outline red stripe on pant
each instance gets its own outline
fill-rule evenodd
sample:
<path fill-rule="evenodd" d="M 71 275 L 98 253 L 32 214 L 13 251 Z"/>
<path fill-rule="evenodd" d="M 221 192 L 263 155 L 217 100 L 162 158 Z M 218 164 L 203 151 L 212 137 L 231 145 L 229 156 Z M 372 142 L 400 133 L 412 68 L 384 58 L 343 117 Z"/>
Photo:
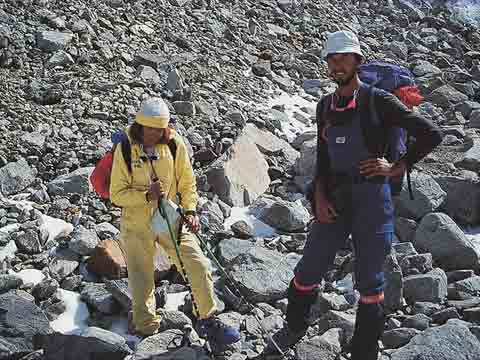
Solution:
<path fill-rule="evenodd" d="M 311 285 L 309 286 L 305 286 L 299 283 L 295 277 L 293 280 L 293 282 L 295 287 L 298 291 L 305 292 L 310 292 L 319 286 L 318 284 Z"/>
<path fill-rule="evenodd" d="M 384 301 L 384 292 L 382 292 L 380 293 L 375 295 L 365 296 L 361 296 L 359 300 L 359 302 L 363 303 L 364 304 L 375 304 L 380 303 Z"/>

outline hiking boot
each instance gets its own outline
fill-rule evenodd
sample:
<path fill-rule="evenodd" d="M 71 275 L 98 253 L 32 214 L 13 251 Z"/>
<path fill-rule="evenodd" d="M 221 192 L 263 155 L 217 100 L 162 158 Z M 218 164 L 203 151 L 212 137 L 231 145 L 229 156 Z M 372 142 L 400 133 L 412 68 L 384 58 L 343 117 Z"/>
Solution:
<path fill-rule="evenodd" d="M 229 345 L 237 342 L 242 338 L 239 332 L 234 328 L 223 323 L 216 317 L 211 317 L 211 318 L 199 320 L 198 331 L 199 336 L 210 341 L 212 341 L 217 344 L 223 346 Z"/>
<path fill-rule="evenodd" d="M 267 345 L 265 349 L 264 354 L 268 355 L 273 354 L 278 354 L 280 349 L 283 353 L 296 344 L 306 333 L 306 329 L 298 331 L 294 331 L 286 325 L 276 333 L 272 335 L 272 338 L 268 340 Z M 271 341 L 274 340 L 275 344 Z"/>
<path fill-rule="evenodd" d="M 128 313 L 128 334 L 131 335 L 136 336 L 141 338 L 145 338 L 156 334 L 160 331 L 157 329 L 151 333 L 148 334 L 139 332 L 136 328 L 133 321 L 133 313 L 134 312 L 130 311 Z"/>

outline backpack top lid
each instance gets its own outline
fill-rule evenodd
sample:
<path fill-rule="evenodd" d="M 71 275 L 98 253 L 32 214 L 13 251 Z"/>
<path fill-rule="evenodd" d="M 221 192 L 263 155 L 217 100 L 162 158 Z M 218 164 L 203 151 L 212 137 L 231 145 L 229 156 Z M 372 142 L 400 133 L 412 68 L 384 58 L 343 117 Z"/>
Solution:
<path fill-rule="evenodd" d="M 414 77 L 411 71 L 405 67 L 380 61 L 371 61 L 371 62 L 364 64 L 359 67 L 359 77 L 360 81 L 392 93 L 399 88 L 409 86 L 415 86 Z"/>

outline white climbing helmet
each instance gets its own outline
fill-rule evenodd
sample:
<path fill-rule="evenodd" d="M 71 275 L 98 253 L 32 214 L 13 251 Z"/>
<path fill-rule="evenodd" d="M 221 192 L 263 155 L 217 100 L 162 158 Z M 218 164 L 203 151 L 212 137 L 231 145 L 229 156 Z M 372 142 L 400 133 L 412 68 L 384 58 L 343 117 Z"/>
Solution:
<path fill-rule="evenodd" d="M 136 115 L 135 122 L 143 126 L 151 127 L 156 128 L 167 128 L 170 120 L 170 112 L 166 103 L 162 99 L 157 97 L 153 97 L 145 100 L 142 102 L 141 107 L 139 111 Z"/>
<path fill-rule="evenodd" d="M 345 30 L 341 30 L 330 34 L 328 38 L 325 46 L 322 52 L 322 55 L 325 60 L 329 54 L 344 53 L 352 53 L 357 54 L 363 57 L 363 54 L 361 50 L 360 43 L 357 36 L 353 32 Z"/>

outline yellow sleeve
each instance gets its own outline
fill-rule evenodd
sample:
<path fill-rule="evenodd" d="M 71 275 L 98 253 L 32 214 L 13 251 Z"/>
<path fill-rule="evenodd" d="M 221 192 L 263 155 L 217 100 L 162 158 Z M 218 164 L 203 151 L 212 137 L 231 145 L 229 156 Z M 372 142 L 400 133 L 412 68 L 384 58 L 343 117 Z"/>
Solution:
<path fill-rule="evenodd" d="M 196 180 L 187 150 L 186 145 L 180 137 L 176 137 L 177 148 L 176 161 L 176 174 L 178 185 L 178 190 L 181 195 L 181 205 L 185 211 L 196 211 L 198 199 Z"/>
<path fill-rule="evenodd" d="M 112 168 L 110 188 L 110 200 L 116 205 L 120 207 L 137 207 L 147 205 L 146 195 L 146 191 L 141 191 L 133 189 L 132 184 L 133 180 L 132 176 L 129 172 L 121 150 L 121 145 L 116 147 Z"/>

